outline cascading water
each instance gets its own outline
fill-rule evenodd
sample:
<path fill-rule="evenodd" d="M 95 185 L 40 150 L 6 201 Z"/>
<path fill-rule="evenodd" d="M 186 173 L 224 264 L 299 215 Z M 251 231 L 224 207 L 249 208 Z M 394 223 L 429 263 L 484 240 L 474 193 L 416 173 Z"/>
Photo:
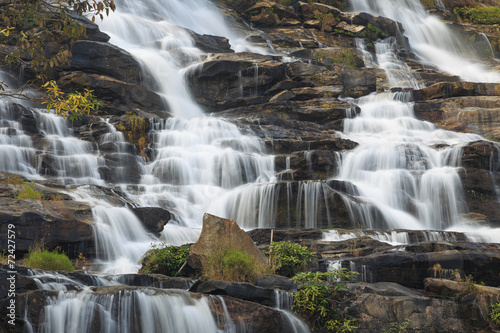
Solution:
<path fill-rule="evenodd" d="M 183 75 L 187 68 L 201 59 L 201 52 L 195 47 L 188 29 L 198 33 L 227 36 L 236 51 L 266 52 L 248 44 L 228 28 L 214 5 L 208 0 L 117 1 L 118 10 L 103 21 L 100 27 L 112 37 L 111 42 L 127 50 L 143 62 L 146 72 L 152 75 L 157 89 L 174 117 L 153 123 L 152 147 L 155 151 L 152 162 L 139 161 L 142 179 L 138 185 L 127 185 L 126 176 L 118 171 L 116 179 L 131 201 L 141 206 L 163 207 L 174 213 L 176 221 L 170 221 L 159 238 L 148 233 L 127 207 L 117 207 L 102 202 L 92 190 L 78 198 L 92 203 L 95 222 L 98 258 L 104 272 L 115 273 L 136 272 L 138 260 L 152 242 L 164 241 L 179 245 L 196 240 L 204 211 L 237 219 L 242 226 L 250 228 L 273 226 L 277 189 L 274 172 L 274 157 L 265 154 L 265 146 L 254 137 L 243 135 L 236 126 L 223 120 L 207 117 L 190 96 Z M 463 143 L 481 138 L 477 136 L 443 131 L 428 123 L 416 120 L 407 93 L 383 93 L 368 96 L 356 101 L 361 110 L 360 114 L 345 120 L 346 136 L 361 144 L 351 152 L 344 154 L 338 179 L 352 184 L 351 195 L 362 200 L 355 202 L 345 197 L 354 221 L 360 221 L 366 228 L 444 229 L 460 221 L 463 211 L 461 187 L 456 171 L 459 161 L 454 157 Z M 165 293 L 147 289 L 123 290 L 116 294 L 86 290 L 82 292 L 61 293 L 45 307 L 43 323 L 45 332 L 90 332 L 99 329 L 103 332 L 148 332 L 161 331 L 184 332 L 220 332 L 220 318 L 215 318 L 210 311 L 213 302 L 224 303 L 220 298 L 194 298 L 188 293 Z M 94 145 L 74 138 L 65 121 L 53 115 L 35 112 L 36 122 L 48 140 L 46 163 L 52 163 L 56 178 L 67 184 L 90 184 L 105 185 L 98 172 L 105 164 Z M 0 165 L 0 169 L 14 172 L 34 178 L 43 167 L 36 164 L 32 144 L 17 124 L 19 114 L 11 114 L 9 105 L 2 104 L 1 153 L 13 147 L 16 164 Z M 428 50 L 432 48 L 454 60 L 459 57 L 441 52 L 441 46 L 457 49 L 456 41 L 443 43 L 421 27 L 427 25 L 442 27 L 417 5 L 404 1 L 404 18 L 414 16 L 423 22 L 404 23 L 412 46 L 423 60 L 430 63 L 435 60 Z M 294 197 L 285 203 L 290 217 L 292 209 L 307 227 L 316 227 L 319 214 L 318 201 L 326 200 L 325 184 L 318 182 L 301 182 L 293 192 L 290 183 L 286 184 L 287 197 Z M 420 88 L 418 81 L 410 75 L 408 67 L 395 56 L 392 40 L 377 42 L 377 62 L 387 73 L 389 86 Z M 498 76 L 461 63 L 455 67 L 463 69 L 459 74 L 468 80 L 499 81 Z M 398 8 L 384 0 L 373 6 L 355 0 L 355 9 L 374 12 L 387 6 Z M 117 154 L 123 153 L 123 138 L 111 128 L 110 134 L 102 139 L 117 146 Z M 295 332 L 308 330 L 287 312 L 285 316 Z M 225 331 L 245 331 L 236 323 L 224 319 Z M 64 287 L 40 282 L 40 288 L 51 289 Z M 416 24 L 423 33 L 407 28 L 407 24 Z M 255 81 L 259 81 L 259 67 L 255 66 Z M 472 68 L 481 76 L 480 80 L 468 70 Z M 441 69 L 448 70 L 447 64 L 436 63 Z M 327 208 L 322 220 L 330 220 Z M 405 236 L 391 235 L 393 241 Z M 446 147 L 439 150 L 433 148 L 436 144 Z"/>
<path fill-rule="evenodd" d="M 481 139 L 477 134 L 461 134 L 442 130 L 430 123 L 417 120 L 413 116 L 413 104 L 408 101 L 406 93 L 380 93 L 361 98 L 357 102 L 362 112 L 356 118 L 344 119 L 344 132 L 352 139 L 361 144 L 343 157 L 338 179 L 350 181 L 354 186 L 351 191 L 354 196 L 359 192 L 361 197 L 367 198 L 377 209 L 370 212 L 362 211 L 365 207 L 348 202 L 354 220 L 361 219 L 362 225 L 369 228 L 392 229 L 396 228 L 417 229 L 444 229 L 459 222 L 464 208 L 461 183 L 456 172 L 457 165 L 451 164 L 455 159 L 449 156 L 460 151 L 460 144 Z M 437 144 L 445 144 L 448 148 L 437 150 L 431 147 Z"/>
<path fill-rule="evenodd" d="M 56 173 L 50 175 L 57 177 L 58 180 L 66 184 L 90 184 L 105 185 L 99 174 L 99 167 L 104 166 L 104 160 L 98 154 L 94 144 L 76 138 L 72 136 L 71 129 L 66 119 L 51 113 L 34 111 L 34 116 L 37 122 L 37 127 L 44 132 L 46 138 L 49 143 L 44 150 L 48 152 L 42 159 L 41 166 L 44 170 L 40 170 L 43 175 L 46 169 Z M 51 165 L 45 168 L 44 163 Z"/>
<path fill-rule="evenodd" d="M 500 74 L 489 70 L 474 60 L 468 61 L 463 57 L 475 57 L 470 47 L 443 22 L 438 18 L 428 14 L 420 1 L 412 0 L 379 0 L 375 1 L 365 0 L 350 0 L 352 10 L 358 12 L 367 12 L 374 15 L 386 17 L 402 23 L 404 29 L 404 33 L 408 38 L 413 52 L 423 61 L 429 64 L 437 66 L 442 71 L 459 76 L 464 80 L 476 82 L 500 82 Z"/>

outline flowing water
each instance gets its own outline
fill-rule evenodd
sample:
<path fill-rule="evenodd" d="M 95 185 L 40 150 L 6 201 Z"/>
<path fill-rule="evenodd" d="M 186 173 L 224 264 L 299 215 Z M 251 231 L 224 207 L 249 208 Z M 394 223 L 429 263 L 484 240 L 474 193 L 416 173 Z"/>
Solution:
<path fill-rule="evenodd" d="M 460 76 L 463 80 L 477 82 L 500 82 L 500 73 L 492 71 L 481 65 L 470 45 L 464 43 L 464 38 L 455 33 L 442 21 L 438 17 L 428 14 L 420 1 L 412 0 L 379 0 L 375 1 L 365 0 L 350 0 L 352 11 L 361 12 L 367 12 L 374 15 L 387 17 L 402 23 L 404 29 L 404 33 L 408 38 L 413 52 L 424 62 L 436 66 L 441 70 L 448 73 Z"/>
<path fill-rule="evenodd" d="M 110 42 L 125 49 L 142 62 L 158 94 L 163 97 L 173 117 L 166 120 L 154 120 L 150 135 L 155 157 L 149 162 L 137 157 L 141 178 L 139 184 L 131 185 L 124 168 L 115 170 L 114 184 L 106 184 L 99 171 L 107 164 L 96 145 L 75 138 L 64 119 L 38 110 L 31 111 L 44 137 L 44 155 L 37 157 L 33 142 L 22 130 L 19 121 L 23 113 L 8 102 L 0 99 L 0 170 L 14 172 L 30 178 L 56 177 L 62 183 L 80 186 L 70 194 L 76 199 L 86 201 L 93 207 L 98 260 L 103 273 L 123 274 L 137 271 L 139 259 L 152 243 L 163 241 L 178 245 L 195 241 L 200 231 L 202 214 L 206 212 L 235 219 L 245 228 L 273 227 L 275 219 L 277 198 L 286 191 L 289 226 L 292 208 L 304 227 L 316 227 L 319 220 L 330 221 L 329 211 L 324 212 L 318 205 L 328 206 L 325 183 L 319 182 L 301 182 L 292 190 L 291 182 L 280 188 L 275 181 L 274 157 L 267 154 L 263 143 L 251 135 L 245 135 L 234 125 L 222 119 L 207 117 L 191 97 L 183 75 L 203 58 L 202 52 L 195 47 L 189 31 L 228 37 L 234 50 L 269 54 L 274 51 L 253 46 L 228 26 L 214 4 L 209 0 L 117 1 L 117 11 L 101 22 L 101 29 L 111 36 Z M 457 171 L 461 145 L 482 137 L 440 130 L 432 124 L 415 119 L 410 94 L 386 92 L 367 96 L 351 102 L 360 106 L 361 114 L 345 119 L 344 135 L 360 144 L 353 151 L 342 154 L 340 172 L 336 179 L 346 182 L 350 195 L 343 198 L 350 211 L 352 223 L 370 229 L 403 229 L 430 230 L 426 237 L 441 237 L 438 231 L 450 228 L 469 231 L 468 226 L 456 225 L 464 220 L 464 199 Z M 49 299 L 43 315 L 43 332 L 245 332 L 245 327 L 229 318 L 224 300 L 216 297 L 198 297 L 186 292 L 145 289 L 111 289 L 101 292 L 59 276 L 34 272 L 39 288 L 62 290 L 58 297 Z M 402 21 L 414 52 L 424 61 L 467 80 L 498 83 L 500 76 L 461 58 L 468 50 L 437 18 L 428 15 L 417 1 L 373 1 L 352 0 L 353 8 Z M 90 185 L 117 185 L 127 193 L 128 200 L 138 206 L 163 207 L 175 215 L 158 238 L 148 233 L 126 204 L 118 205 L 102 199 L 102 194 Z M 370 59 L 371 66 L 378 66 L 386 72 L 388 86 L 418 89 L 422 86 L 406 64 L 396 56 L 394 40 L 376 42 L 376 55 Z M 114 160 L 120 164 L 127 160 L 130 148 L 119 131 L 107 123 L 109 131 L 99 144 L 115 146 Z M 307 327 L 286 310 L 287 296 L 280 295 L 283 327 L 292 332 L 308 332 Z M 402 244 L 408 241 L 408 234 L 381 232 L 371 237 L 389 242 Z M 485 228 L 469 235 L 484 242 L 483 234 L 488 234 L 488 241 L 498 242 L 500 238 L 498 231 Z M 95 285 L 115 285 L 120 280 L 97 277 Z M 223 316 L 213 316 L 211 309 L 215 306 L 226 309 Z"/>

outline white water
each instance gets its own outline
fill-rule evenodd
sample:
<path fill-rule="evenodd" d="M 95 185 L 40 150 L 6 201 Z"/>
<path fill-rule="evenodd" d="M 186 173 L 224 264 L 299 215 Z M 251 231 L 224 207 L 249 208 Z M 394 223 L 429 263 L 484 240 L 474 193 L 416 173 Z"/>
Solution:
<path fill-rule="evenodd" d="M 162 332 L 184 332 L 188 333 L 209 332 L 217 333 L 224 332 L 237 332 L 233 323 L 229 317 L 217 318 L 212 315 L 211 308 L 212 297 L 193 298 L 190 293 L 177 290 L 166 293 L 159 293 L 151 289 L 140 289 L 136 290 L 124 290 L 115 295 L 95 294 L 88 291 L 81 293 L 60 293 L 56 299 L 49 299 L 49 303 L 44 310 L 44 325 L 40 332 L 53 333 L 63 333 L 67 332 L 82 333 L 100 332 L 105 333 Z M 227 329 L 222 330 L 217 326 L 220 321 Z M 217 301 L 225 303 L 220 297 Z"/>
<path fill-rule="evenodd" d="M 51 176 L 57 177 L 58 181 L 67 184 L 89 184 L 104 185 L 105 183 L 101 178 L 98 170 L 105 165 L 103 159 L 98 153 L 96 146 L 92 143 L 75 138 L 72 134 L 71 128 L 67 120 L 53 113 L 48 113 L 35 110 L 34 115 L 37 122 L 37 127 L 45 134 L 48 144 L 44 149 L 47 153 L 48 160 L 54 160 L 49 170 L 57 172 Z"/>
<path fill-rule="evenodd" d="M 377 16 L 384 16 L 402 23 L 404 29 L 404 33 L 408 38 L 413 52 L 426 63 L 437 66 L 441 71 L 460 76 L 463 80 L 477 82 L 500 82 L 500 74 L 488 69 L 479 63 L 470 45 L 465 44 L 462 38 L 457 35 L 444 23 L 438 18 L 427 13 L 419 0 L 379 0 L 375 1 L 365 0 L 350 0 L 352 9 L 357 12 L 367 12 Z M 468 56 L 472 60 L 465 60 Z"/>
<path fill-rule="evenodd" d="M 361 220 L 362 225 L 369 228 L 394 229 L 445 229 L 461 221 L 465 206 L 460 179 L 457 174 L 456 158 L 449 157 L 459 155 L 460 145 L 467 142 L 482 139 L 478 135 L 449 132 L 439 129 L 432 124 L 418 120 L 413 117 L 413 104 L 404 99 L 405 94 L 380 93 L 364 97 L 357 102 L 362 111 L 356 118 L 344 119 L 344 133 L 361 145 L 344 155 L 338 178 L 352 183 L 356 187 L 350 191 L 357 197 L 356 189 L 361 198 L 375 206 L 377 210 L 367 211 L 363 206 L 351 203 L 346 199 L 351 208 L 351 214 Z M 450 145 L 439 150 L 431 147 L 438 144 Z"/>

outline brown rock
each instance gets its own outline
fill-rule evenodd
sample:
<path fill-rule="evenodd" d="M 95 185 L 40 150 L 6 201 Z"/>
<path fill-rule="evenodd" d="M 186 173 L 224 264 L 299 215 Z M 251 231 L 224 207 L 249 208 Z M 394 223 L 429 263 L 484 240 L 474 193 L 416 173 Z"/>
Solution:
<path fill-rule="evenodd" d="M 237 225 L 236 221 L 222 218 L 206 213 L 203 218 L 203 225 L 201 234 L 197 242 L 191 247 L 191 251 L 188 260 L 188 265 L 195 270 L 202 270 L 202 262 L 207 253 L 218 245 L 226 243 L 231 244 L 234 248 L 254 256 L 255 258 L 263 263 L 267 263 L 267 258 L 257 247 L 251 238 Z"/>

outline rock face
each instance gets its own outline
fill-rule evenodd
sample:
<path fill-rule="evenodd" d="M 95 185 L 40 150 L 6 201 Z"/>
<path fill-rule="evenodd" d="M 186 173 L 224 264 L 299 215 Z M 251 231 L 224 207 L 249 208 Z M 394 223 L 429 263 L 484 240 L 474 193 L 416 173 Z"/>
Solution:
<path fill-rule="evenodd" d="M 14 175 L 6 173 L 0 173 L 2 198 L 0 202 L 0 229 L 7 235 L 7 229 L 15 231 L 16 254 L 20 257 L 36 244 L 44 244 L 46 249 L 51 250 L 58 247 L 72 258 L 76 258 L 80 253 L 90 258 L 95 256 L 94 236 L 92 227 L 93 221 L 91 209 L 86 203 L 73 201 L 67 196 L 62 195 L 48 187 L 37 185 L 33 188 L 40 191 L 45 198 L 41 200 L 16 199 L 17 192 L 23 187 L 25 183 L 17 184 L 8 183 Z M 7 236 L 0 240 L 1 247 L 7 250 Z M 9 225 L 14 226 L 9 229 Z"/>
<path fill-rule="evenodd" d="M 417 327 L 421 330 L 427 332 L 470 332 L 475 329 L 488 328 L 487 324 L 472 300 L 457 303 L 452 300 L 426 297 L 421 293 L 390 283 L 378 283 L 374 284 L 355 284 L 348 287 L 353 291 L 364 293 L 350 304 L 349 313 L 362 317 L 357 324 L 359 332 L 375 332 L 382 331 L 390 323 L 401 323 L 408 319 L 410 328 Z"/>
<path fill-rule="evenodd" d="M 140 207 L 138 208 L 133 208 L 132 210 L 134 213 L 141 221 L 148 231 L 158 236 L 159 236 L 164 227 L 172 217 L 171 213 L 161 208 L 157 207 Z"/>
<path fill-rule="evenodd" d="M 209 214 L 205 214 L 203 220 L 203 225 L 202 232 L 197 242 L 191 247 L 191 251 L 188 260 L 188 265 L 195 270 L 201 270 L 203 258 L 210 249 L 213 249 L 220 245 L 231 244 L 231 247 L 247 253 L 253 256 L 259 261 L 264 264 L 267 263 L 267 258 L 256 246 L 250 237 L 238 226 L 234 220 L 220 218 Z"/>

